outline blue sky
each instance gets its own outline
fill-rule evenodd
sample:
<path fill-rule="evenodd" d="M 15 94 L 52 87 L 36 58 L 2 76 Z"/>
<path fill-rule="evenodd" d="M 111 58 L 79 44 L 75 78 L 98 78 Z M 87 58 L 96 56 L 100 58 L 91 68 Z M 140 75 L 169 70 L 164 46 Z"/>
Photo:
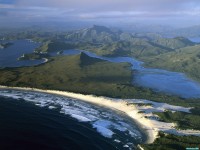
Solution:
<path fill-rule="evenodd" d="M 200 0 L 0 0 L 0 20 L 10 23 L 11 22 L 31 22 L 38 21 L 36 22 L 45 21 L 99 21 L 97 20 L 105 21 L 109 21 L 138 22 L 157 22 L 162 24 L 187 25 L 185 26 L 200 24 Z"/>
<path fill-rule="evenodd" d="M 16 0 L 0 0 L 0 3 L 3 4 L 12 4 L 16 2 Z"/>

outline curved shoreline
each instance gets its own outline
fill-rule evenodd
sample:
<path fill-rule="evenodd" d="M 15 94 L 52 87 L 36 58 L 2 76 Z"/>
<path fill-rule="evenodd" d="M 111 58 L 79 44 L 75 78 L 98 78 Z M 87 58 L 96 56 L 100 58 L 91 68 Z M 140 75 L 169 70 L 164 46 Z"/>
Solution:
<path fill-rule="evenodd" d="M 187 112 L 189 113 L 190 108 L 187 108 L 179 106 L 169 105 L 165 103 L 159 103 L 146 100 L 130 99 L 117 99 L 105 97 L 98 97 L 94 95 L 86 95 L 75 93 L 65 91 L 49 90 L 44 90 L 35 88 L 23 87 L 15 87 L 1 86 L 0 84 L 0 89 L 8 89 L 38 92 L 57 95 L 64 96 L 72 98 L 90 103 L 114 109 L 122 112 L 132 119 L 133 119 L 138 125 L 139 123 L 141 130 L 142 128 L 147 136 L 147 140 L 144 142 L 148 144 L 153 143 L 156 138 L 157 138 L 159 131 L 162 131 L 166 133 L 178 135 L 193 135 L 200 136 L 200 131 L 196 130 L 178 130 L 175 128 L 177 124 L 172 123 L 160 122 L 152 112 L 149 113 L 144 110 L 152 109 L 157 110 L 158 108 L 163 110 L 163 111 L 167 110 L 171 110 Z M 137 106 L 138 103 L 148 104 L 150 103 L 154 105 L 154 107 L 150 106 Z M 143 111 L 142 113 L 140 112 Z"/>
<path fill-rule="evenodd" d="M 146 139 L 145 143 L 153 143 L 153 142 L 157 136 L 158 132 L 158 131 L 153 129 L 151 124 L 141 113 L 137 113 L 140 111 L 134 106 L 129 106 L 126 104 L 128 103 L 123 100 L 117 100 L 117 98 L 114 102 L 112 98 L 103 97 L 99 97 L 92 95 L 86 95 L 69 92 L 52 90 L 44 90 L 35 88 L 21 87 L 15 87 L 1 86 L 0 84 L 0 89 L 7 89 L 20 90 L 38 92 L 50 94 L 53 94 L 61 96 L 64 96 L 72 98 L 94 104 L 103 106 L 109 108 L 116 109 L 114 110 L 120 111 L 124 113 L 129 117 L 139 124 L 142 129 L 144 129 L 147 136 L 147 141 Z"/>

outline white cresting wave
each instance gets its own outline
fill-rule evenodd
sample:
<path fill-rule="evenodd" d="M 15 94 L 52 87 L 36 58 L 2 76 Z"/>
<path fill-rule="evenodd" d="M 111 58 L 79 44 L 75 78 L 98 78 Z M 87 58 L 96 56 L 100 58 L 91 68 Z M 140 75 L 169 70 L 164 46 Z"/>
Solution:
<path fill-rule="evenodd" d="M 0 90 L 0 96 L 11 98 L 18 100 L 24 100 L 33 103 L 38 106 L 41 107 L 45 107 L 51 109 L 55 109 L 59 110 L 59 112 L 64 114 L 69 115 L 74 118 L 81 122 L 87 122 L 91 124 L 93 128 L 95 128 L 97 132 L 98 132 L 105 137 L 110 138 L 112 138 L 114 143 L 119 144 L 121 144 L 129 149 L 134 149 L 134 140 L 136 144 L 137 143 L 141 143 L 143 140 L 143 135 L 142 135 L 137 127 L 130 119 L 126 118 L 124 114 L 114 112 L 114 110 L 103 108 L 99 106 L 89 104 L 89 103 L 82 101 L 77 101 L 77 99 L 60 96 L 55 96 L 55 95 L 37 92 L 28 91 L 12 90 Z"/>
<path fill-rule="evenodd" d="M 25 100 L 33 102 L 40 106 L 47 106 L 52 109 L 58 105 L 61 106 L 61 112 L 72 116 L 80 121 L 91 122 L 94 128 L 103 135 L 107 137 L 111 137 L 116 134 L 113 129 L 124 132 L 136 139 L 141 139 L 141 134 L 133 127 L 126 123 L 123 117 L 116 117 L 116 111 L 120 112 L 136 121 L 146 132 L 148 136 L 146 143 L 151 143 L 155 140 L 157 136 L 159 131 L 172 134 L 181 135 L 193 135 L 200 136 L 200 131 L 196 130 L 176 130 L 176 123 L 168 123 L 159 121 L 158 116 L 154 115 L 153 112 L 163 112 L 167 110 L 174 112 L 175 111 L 180 111 L 190 113 L 191 108 L 187 108 L 179 106 L 170 105 L 165 103 L 161 103 L 155 102 L 149 100 L 131 99 L 117 99 L 105 97 L 99 97 L 92 95 L 86 95 L 69 92 L 64 91 L 48 90 L 44 90 L 33 88 L 7 87 L 5 86 L 0 86 L 0 88 L 7 89 L 11 89 L 22 90 L 30 93 L 26 94 Z M 31 93 L 30 91 L 46 93 L 60 95 L 65 96 L 62 100 L 57 97 L 53 97 L 55 99 L 41 98 L 41 93 L 37 93 L 40 95 L 31 97 Z M 22 98 L 19 91 L 17 95 L 12 92 L 12 94 L 0 91 L 0 95 L 7 96 L 11 96 L 11 94 L 13 98 Z M 116 110 L 115 113 L 111 112 L 107 113 L 108 109 L 106 111 L 102 111 L 103 108 L 98 106 L 103 106 L 111 109 L 108 110 Z M 97 108 L 93 108 L 86 103 L 83 104 L 82 102 L 86 102 L 94 104 L 100 108 L 99 112 Z M 151 104 L 146 106 L 144 105 L 137 105 L 142 103 Z M 117 141 L 119 139 L 114 139 Z"/>

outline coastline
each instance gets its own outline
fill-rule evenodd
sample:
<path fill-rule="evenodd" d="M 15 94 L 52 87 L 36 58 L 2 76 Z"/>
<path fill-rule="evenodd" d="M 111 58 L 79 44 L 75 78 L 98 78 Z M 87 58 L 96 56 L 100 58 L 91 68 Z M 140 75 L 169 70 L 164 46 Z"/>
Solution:
<path fill-rule="evenodd" d="M 152 101 L 145 100 L 131 99 L 116 99 L 105 97 L 98 97 L 94 95 L 86 95 L 75 93 L 65 91 L 49 90 L 44 90 L 35 88 L 23 87 L 12 87 L 4 86 L 0 85 L 0 89 L 8 89 L 38 92 L 57 95 L 64 96 L 72 98 L 90 103 L 102 106 L 116 110 L 122 112 L 135 121 L 144 131 L 147 136 L 145 143 L 149 144 L 154 142 L 158 135 L 159 131 L 162 131 L 169 134 L 182 135 L 191 135 L 200 136 L 200 131 L 196 130 L 180 130 L 176 129 L 176 124 L 172 123 L 170 123 L 162 122 L 157 119 L 154 119 L 158 116 L 155 116 L 152 112 L 148 113 L 144 110 L 152 109 L 152 108 L 156 110 L 156 108 L 149 106 L 137 106 L 138 102 L 139 103 L 147 104 Z M 174 110 L 178 109 L 178 111 L 189 111 L 190 108 L 186 108 L 178 106 L 168 105 L 167 103 L 167 108 L 162 107 L 163 111 L 167 110 L 168 109 Z M 155 103 L 157 102 L 153 102 L 151 103 Z M 156 103 L 159 104 L 161 103 Z"/>
<path fill-rule="evenodd" d="M 134 106 L 127 106 L 127 104 L 126 102 L 122 100 L 114 101 L 110 98 L 104 97 L 99 97 L 92 95 L 86 95 L 69 92 L 64 91 L 48 90 L 44 90 L 35 88 L 23 87 L 12 87 L 4 86 L 0 85 L 0 89 L 7 89 L 20 90 L 38 92 L 50 94 L 53 94 L 61 96 L 64 96 L 77 99 L 80 100 L 94 104 L 99 105 L 117 110 L 122 112 L 132 119 L 141 126 L 141 127 L 145 132 L 147 136 L 147 141 L 146 139 L 145 143 L 153 143 L 156 138 L 158 134 L 158 130 L 153 129 L 151 122 L 147 119 L 140 113 L 136 113 L 140 111 Z"/>

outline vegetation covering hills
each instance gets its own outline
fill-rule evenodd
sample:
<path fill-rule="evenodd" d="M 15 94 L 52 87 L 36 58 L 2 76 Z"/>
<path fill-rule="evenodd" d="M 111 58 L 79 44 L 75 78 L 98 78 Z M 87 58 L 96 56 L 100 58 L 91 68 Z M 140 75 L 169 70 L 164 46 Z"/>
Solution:
<path fill-rule="evenodd" d="M 61 41 L 50 40 L 48 41 L 43 43 L 43 45 L 42 45 L 38 48 L 35 49 L 35 52 L 45 53 L 52 52 L 58 52 L 62 50 L 68 49 L 72 49 L 75 48 L 75 45 L 70 43 L 63 42 Z"/>
<path fill-rule="evenodd" d="M 89 42 L 100 43 L 104 42 L 105 43 L 114 41 L 118 40 L 118 32 L 115 32 L 108 28 L 107 27 L 94 25 L 93 27 L 79 30 L 74 32 L 71 32 L 65 36 L 65 39 L 71 41 L 85 41 Z"/>
<path fill-rule="evenodd" d="M 36 66 L 28 67 L 12 68 L 8 68 L 0 69 L 0 85 L 15 86 L 30 87 L 34 87 L 44 89 L 64 90 L 69 91 L 86 94 L 93 94 L 103 96 L 115 97 L 128 98 L 133 98 L 152 99 L 156 101 L 162 102 L 166 102 L 173 104 L 178 104 L 186 106 L 194 106 L 197 100 L 186 101 L 177 97 L 156 93 L 149 89 L 141 88 L 132 84 L 132 77 L 133 73 L 130 68 L 130 64 L 126 63 L 113 63 L 95 58 L 87 58 L 90 57 L 83 53 L 78 55 L 68 56 L 60 56 L 49 58 L 49 62 Z"/>
<path fill-rule="evenodd" d="M 200 142 L 200 138 L 195 136 L 180 136 L 165 134 L 161 132 L 160 131 L 159 136 L 154 142 L 155 143 L 149 144 L 144 144 L 141 146 L 145 149 L 143 150 L 186 150 L 186 148 L 196 148 L 198 147 Z"/>
<path fill-rule="evenodd" d="M 90 51 L 99 55 L 110 56 L 132 56 L 138 58 L 138 57 L 149 56 L 153 56 L 172 51 L 171 49 L 158 45 L 155 44 L 146 40 L 141 39 L 137 38 L 134 38 L 132 42 L 128 41 L 120 41 L 108 43 L 99 44 L 91 43 L 80 42 L 80 43 L 61 42 L 57 41 L 50 41 L 46 42 L 41 46 L 34 51 L 36 52 L 45 53 L 54 52 L 58 52 L 62 50 L 73 49 L 79 49 L 83 50 Z"/>
<path fill-rule="evenodd" d="M 90 57 L 83 53 L 79 55 L 71 56 L 60 56 L 51 59 L 48 63 L 37 66 L 31 67 L 15 68 L 11 68 L 1 69 L 0 72 L 1 76 L 0 80 L 0 84 L 2 85 L 30 87 L 35 87 L 45 89 L 66 90 L 76 92 L 104 95 L 113 94 L 111 93 L 116 92 L 117 86 L 119 91 L 123 87 L 122 85 L 130 84 L 131 80 L 131 70 L 127 69 L 131 66 L 126 63 L 119 63 L 121 64 L 112 63 L 93 58 L 87 59 L 86 58 Z"/>
<path fill-rule="evenodd" d="M 141 34 L 137 33 L 124 32 L 108 28 L 107 27 L 94 25 L 94 27 L 77 30 L 71 31 L 61 32 L 33 31 L 32 30 L 28 31 L 27 30 L 15 34 L 11 36 L 6 37 L 6 39 L 10 39 L 11 37 L 15 38 L 17 37 L 22 38 L 31 39 L 35 41 L 39 41 L 43 43 L 43 45 L 34 51 L 41 52 L 49 52 L 56 51 L 56 52 L 67 49 L 71 49 L 75 48 L 80 49 L 94 51 L 99 54 L 104 55 L 115 55 L 132 56 L 137 58 L 149 55 L 157 55 L 171 51 L 180 48 L 193 45 L 193 43 L 187 39 L 182 37 L 174 38 L 173 39 L 167 38 L 163 38 L 160 35 L 151 33 L 145 33 Z"/>
<path fill-rule="evenodd" d="M 168 122 L 175 122 L 177 125 L 177 127 L 185 130 L 187 129 L 191 129 L 200 130 L 200 125 L 199 127 L 200 122 L 200 118 L 199 113 L 200 113 L 200 109 L 198 110 L 199 112 L 197 113 L 193 112 L 193 114 L 181 112 L 174 112 L 168 111 L 161 113 L 155 113 L 163 120 L 161 121 Z"/>
<path fill-rule="evenodd" d="M 188 46 L 192 46 L 195 44 L 186 38 L 182 37 L 177 37 L 175 38 L 157 38 L 157 39 L 153 41 L 155 43 L 164 46 L 162 47 L 167 47 L 173 49 L 177 49 L 182 48 Z"/>
<path fill-rule="evenodd" d="M 113 51 L 117 51 L 115 54 L 120 50 L 122 50 L 125 54 L 134 56 L 137 55 L 142 55 L 143 52 L 145 54 L 143 55 L 152 54 L 158 54 L 168 52 L 168 51 L 183 47 L 188 46 L 194 45 L 194 43 L 185 38 L 181 37 L 173 38 L 172 39 L 168 38 L 163 38 L 160 36 L 156 34 L 143 34 L 143 36 L 140 35 L 142 34 L 137 34 L 119 31 L 115 31 L 106 27 L 94 25 L 93 27 L 69 32 L 56 35 L 56 37 L 49 41 L 48 39 L 38 50 L 35 51 L 40 51 L 42 48 L 42 51 L 57 51 L 65 49 L 76 48 L 86 48 L 90 49 L 103 50 L 107 50 L 100 53 L 104 54 L 113 53 Z M 123 51 L 127 48 L 126 52 Z M 119 46 L 123 44 L 125 46 Z M 108 46 L 108 49 L 104 49 L 107 48 Z"/>
<path fill-rule="evenodd" d="M 176 49 L 178 50 L 172 52 L 166 53 L 153 57 L 149 58 L 145 58 L 146 64 L 147 66 L 152 67 L 161 68 L 175 71 L 179 72 L 183 72 L 194 79 L 200 81 L 200 68 L 199 70 L 200 62 L 200 45 L 194 45 L 196 46 L 191 46 L 179 49 Z"/>
<path fill-rule="evenodd" d="M 43 41 L 43 45 L 36 49 L 35 48 L 35 52 L 40 53 L 61 52 L 59 51 L 70 49 L 80 49 L 88 51 L 95 53 L 99 55 L 108 56 L 128 56 L 137 58 L 144 61 L 148 66 L 153 67 L 157 67 L 167 69 L 174 71 L 184 72 L 194 79 L 199 80 L 200 76 L 200 72 L 194 70 L 198 70 L 199 60 L 198 45 L 183 37 L 169 38 L 163 38 L 157 34 L 150 33 L 146 34 L 137 34 L 119 31 L 115 31 L 106 27 L 93 25 L 93 27 L 74 31 L 70 31 L 65 33 L 61 33 L 54 35 L 50 35 L 53 37 L 50 41 L 48 36 L 45 43 Z M 186 54 L 190 52 L 192 54 Z"/>
<path fill-rule="evenodd" d="M 153 43 L 146 40 L 135 38 L 134 41 L 130 42 L 123 41 L 117 42 L 111 43 L 113 44 L 108 44 L 104 46 L 103 47 L 98 49 L 106 53 L 106 51 L 110 50 L 110 54 L 107 55 L 118 56 L 129 56 L 138 58 L 148 56 L 148 57 L 157 55 L 171 51 L 171 49 L 163 47 L 164 46 L 157 45 Z"/>
<path fill-rule="evenodd" d="M 187 39 L 182 37 L 172 38 L 163 38 L 160 35 L 151 33 L 130 33 L 126 32 L 118 31 L 102 26 L 95 25 L 92 27 L 79 30 L 63 32 L 43 32 L 24 31 L 13 36 L 17 37 L 18 34 L 21 39 L 23 37 L 35 40 L 43 41 L 43 45 L 34 50 L 37 53 L 42 53 L 59 52 L 63 50 L 72 49 L 80 49 L 93 52 L 99 55 L 110 56 L 128 56 L 137 58 L 144 61 L 151 67 L 157 67 L 167 69 L 174 71 L 178 71 L 187 73 L 191 77 L 198 80 L 200 75 L 199 71 L 193 71 L 198 69 L 198 59 L 197 48 L 195 48 L 195 44 Z M 186 55 L 187 51 L 193 54 Z M 28 54 L 28 56 L 33 56 L 33 54 Z M 39 57 L 34 54 L 34 58 Z"/>

